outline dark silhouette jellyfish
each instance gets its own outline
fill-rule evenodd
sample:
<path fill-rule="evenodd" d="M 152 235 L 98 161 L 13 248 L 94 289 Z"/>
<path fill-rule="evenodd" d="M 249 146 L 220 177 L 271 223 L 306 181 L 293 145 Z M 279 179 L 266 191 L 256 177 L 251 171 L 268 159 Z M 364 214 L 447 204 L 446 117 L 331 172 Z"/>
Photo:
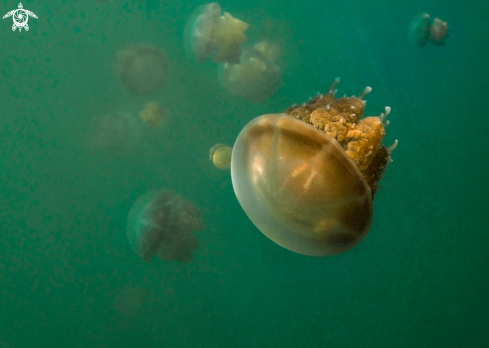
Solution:
<path fill-rule="evenodd" d="M 446 22 L 444 22 L 438 18 L 432 20 L 429 14 L 424 13 L 414 17 L 410 24 L 409 29 L 409 40 L 414 46 L 421 47 L 425 46 L 427 42 L 437 46 L 442 46 L 446 43 L 444 41 L 448 34 L 448 26 Z"/>
<path fill-rule="evenodd" d="M 127 234 L 129 242 L 135 252 L 141 257 L 144 262 L 149 262 L 155 255 L 163 261 L 175 260 L 182 262 L 189 262 L 192 258 L 192 250 L 198 248 L 198 241 L 192 232 L 202 230 L 205 226 L 200 214 L 200 210 L 189 201 L 167 190 L 158 190 L 149 192 L 137 199 L 130 211 L 128 217 Z"/>
<path fill-rule="evenodd" d="M 138 149 L 141 139 L 141 124 L 134 114 L 126 112 L 116 112 L 107 114 L 94 116 L 91 120 L 88 133 L 86 135 L 86 144 L 89 149 L 97 151 L 104 151 L 117 154 L 126 154 L 131 153 Z"/>
<path fill-rule="evenodd" d="M 243 32 L 248 28 L 248 24 L 234 17 L 230 14 L 226 12 L 221 16 L 221 7 L 217 2 L 215 2 L 198 7 L 194 12 L 186 24 L 184 35 L 185 50 L 201 64 L 209 57 L 216 63 L 226 62 L 233 63 L 239 63 L 241 54 L 241 50 L 240 45 L 247 41 L 247 37 Z"/>
<path fill-rule="evenodd" d="M 167 77 L 169 69 L 168 59 L 165 54 L 156 48 L 148 45 L 136 45 L 134 46 L 129 46 L 118 54 L 118 60 L 117 71 L 127 89 L 134 94 L 139 95 L 150 95 L 157 91 L 164 83 Z"/>
<path fill-rule="evenodd" d="M 249 100 L 259 104 L 275 94 L 280 83 L 281 69 L 276 63 L 280 56 L 280 48 L 276 45 L 266 42 L 261 42 L 256 44 L 253 48 L 246 49 L 241 57 L 239 64 L 224 63 L 221 67 L 220 78 L 222 85 L 230 92 L 236 95 L 240 95 Z"/>
<path fill-rule="evenodd" d="M 335 98 L 337 78 L 326 94 L 317 96 L 302 106 L 290 108 L 283 113 L 263 115 L 252 120 L 241 131 L 234 145 L 231 160 L 232 183 L 237 197 L 246 214 L 260 231 L 277 244 L 294 252 L 312 256 L 327 256 L 341 253 L 352 248 L 362 240 L 370 229 L 373 216 L 373 196 L 378 187 L 378 183 L 391 160 L 390 155 L 398 142 L 387 148 L 381 142 L 385 134 L 386 118 L 391 109 L 386 106 L 386 113 L 379 116 L 362 118 L 365 104 L 363 97 L 371 90 L 368 86 L 359 97 Z"/>

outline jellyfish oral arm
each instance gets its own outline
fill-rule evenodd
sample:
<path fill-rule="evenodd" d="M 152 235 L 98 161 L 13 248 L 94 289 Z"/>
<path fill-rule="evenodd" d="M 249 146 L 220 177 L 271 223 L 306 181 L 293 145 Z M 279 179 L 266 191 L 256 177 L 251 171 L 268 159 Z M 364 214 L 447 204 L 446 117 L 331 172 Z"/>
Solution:
<path fill-rule="evenodd" d="M 141 258 L 142 258 L 144 262 L 149 262 L 163 243 L 166 237 L 166 234 L 164 230 L 156 228 L 150 228 L 147 232 L 141 233 L 139 243 L 139 254 Z"/>

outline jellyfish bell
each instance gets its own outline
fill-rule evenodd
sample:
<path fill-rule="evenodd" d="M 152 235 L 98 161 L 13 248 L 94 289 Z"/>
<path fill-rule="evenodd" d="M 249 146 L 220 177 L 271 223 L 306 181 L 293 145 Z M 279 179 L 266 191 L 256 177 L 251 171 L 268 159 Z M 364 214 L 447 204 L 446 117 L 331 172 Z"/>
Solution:
<path fill-rule="evenodd" d="M 233 63 L 238 63 L 241 55 L 241 50 L 240 45 L 246 42 L 247 38 L 244 32 L 248 28 L 248 24 L 234 17 L 230 14 L 226 12 L 221 16 L 221 8 L 217 1 L 209 4 L 203 5 L 196 9 L 187 22 L 184 33 L 184 43 L 186 51 L 201 64 L 209 57 L 216 63 L 226 62 Z"/>
<path fill-rule="evenodd" d="M 191 16 L 187 21 L 184 32 L 184 46 L 188 54 L 194 58 L 201 64 L 206 60 L 213 48 L 213 42 L 212 38 L 215 36 L 216 28 L 217 27 L 221 10 L 219 4 L 215 3 L 212 3 L 203 5 L 194 10 Z"/>
<path fill-rule="evenodd" d="M 189 201 L 167 190 L 155 190 L 147 193 L 136 200 L 128 215 L 127 236 L 131 246 L 144 262 L 149 262 L 155 255 L 162 260 L 166 261 L 175 260 L 182 262 L 189 262 L 192 258 L 192 251 L 198 247 L 198 241 L 193 232 L 200 230 L 205 227 L 198 208 Z"/>
<path fill-rule="evenodd" d="M 125 87 L 132 93 L 138 95 L 149 95 L 154 93 L 163 85 L 167 78 L 169 67 L 168 59 L 164 53 L 153 46 L 147 45 L 136 45 L 128 47 L 119 53 L 118 58 L 117 71 Z"/>
<path fill-rule="evenodd" d="M 370 227 L 372 219 L 372 202 L 371 191 L 352 161 L 347 158 L 339 144 L 315 128 L 285 114 L 262 115 L 255 119 L 244 128 L 238 137 L 233 152 L 231 173 L 234 188 L 239 201 L 247 214 L 260 231 L 276 243 L 287 249 L 303 254 L 314 256 L 322 256 L 340 253 L 356 245 L 365 235 Z"/>
<path fill-rule="evenodd" d="M 247 215 L 259 230 L 278 245 L 295 252 L 312 256 L 327 256 L 341 253 L 354 247 L 364 238 L 371 226 L 373 215 L 373 195 L 377 189 L 377 185 L 390 159 L 390 154 L 395 147 L 387 148 L 380 144 L 385 133 L 384 129 L 385 113 L 379 117 L 369 117 L 359 120 L 363 112 L 364 102 L 358 98 L 334 98 L 334 84 L 328 93 L 315 98 L 303 106 L 289 108 L 286 113 L 264 115 L 256 118 L 246 125 L 240 133 L 233 148 L 231 163 L 232 182 L 237 198 Z"/>
<path fill-rule="evenodd" d="M 89 149 L 97 152 L 102 151 L 121 155 L 133 153 L 138 149 L 141 141 L 141 126 L 134 114 L 127 112 L 116 112 L 100 115 L 96 115 L 91 119 L 88 131 L 86 135 L 86 144 Z"/>
<path fill-rule="evenodd" d="M 430 17 L 428 13 L 424 13 L 418 15 L 413 18 L 410 24 L 409 29 L 408 36 L 410 41 L 414 46 L 423 47 L 429 39 L 429 21 Z"/>
<path fill-rule="evenodd" d="M 213 146 L 210 150 L 209 154 L 211 162 L 212 161 L 216 168 L 223 170 L 229 169 L 231 164 L 232 148 L 227 145 L 228 144 L 220 143 Z"/>
<path fill-rule="evenodd" d="M 221 83 L 230 93 L 241 96 L 255 103 L 261 103 L 275 94 L 281 82 L 281 68 L 268 58 L 275 59 L 277 54 L 274 50 L 263 46 L 256 48 L 256 44 L 255 47 L 244 51 L 239 64 L 232 64 L 226 63 L 222 64 L 219 73 Z"/>

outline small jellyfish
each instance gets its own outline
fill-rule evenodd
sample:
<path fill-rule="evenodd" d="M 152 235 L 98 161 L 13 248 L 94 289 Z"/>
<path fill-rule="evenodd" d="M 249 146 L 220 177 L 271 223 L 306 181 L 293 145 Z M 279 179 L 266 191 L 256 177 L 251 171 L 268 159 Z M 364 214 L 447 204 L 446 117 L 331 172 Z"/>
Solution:
<path fill-rule="evenodd" d="M 130 284 L 126 284 L 125 288 L 115 299 L 114 309 L 116 310 L 126 317 L 130 317 L 134 318 L 137 314 L 143 303 L 148 294 L 148 292 L 143 288 L 139 286 L 135 286 L 135 287 Z"/>
<path fill-rule="evenodd" d="M 444 39 L 447 35 L 448 30 L 448 26 L 446 22 L 444 22 L 438 18 L 435 18 L 430 28 L 430 34 L 429 38 L 431 42 L 435 45 L 444 45 Z"/>
<path fill-rule="evenodd" d="M 225 170 L 230 168 L 231 162 L 232 148 L 227 145 L 228 144 L 220 143 L 213 146 L 210 150 L 210 159 L 217 168 L 220 169 Z"/>
<path fill-rule="evenodd" d="M 167 112 L 166 108 L 160 105 L 154 101 L 150 101 L 145 104 L 143 109 L 139 112 L 139 116 L 142 122 L 149 128 L 154 128 L 162 123 L 166 116 Z"/>
<path fill-rule="evenodd" d="M 202 230 L 205 226 L 200 214 L 200 210 L 189 201 L 167 190 L 155 190 L 147 193 L 136 200 L 128 215 L 127 235 L 129 242 L 133 249 L 141 258 L 144 262 L 148 262 L 155 256 L 164 261 L 176 260 L 182 262 L 189 262 L 192 258 L 192 250 L 198 248 L 198 241 L 192 232 Z"/>
<path fill-rule="evenodd" d="M 226 62 L 233 63 L 239 63 L 241 52 L 240 45 L 247 41 L 247 37 L 244 33 L 248 26 L 248 24 L 234 17 L 230 14 L 226 12 L 221 16 L 221 8 L 218 3 L 215 2 L 198 7 L 194 12 L 186 25 L 184 35 L 185 50 L 201 64 L 209 57 L 216 63 Z"/>
<path fill-rule="evenodd" d="M 134 46 L 129 46 L 118 54 L 118 60 L 117 71 L 127 89 L 134 94 L 139 95 L 150 95 L 157 91 L 164 83 L 167 78 L 169 67 L 168 59 L 165 54 L 156 48 L 148 45 L 136 45 Z"/>
<path fill-rule="evenodd" d="M 416 15 L 410 23 L 408 36 L 410 41 L 414 46 L 421 47 L 425 46 L 428 42 L 434 45 L 441 46 L 445 44 L 444 40 L 448 33 L 448 27 L 447 23 L 442 21 L 438 17 L 431 21 L 430 15 L 426 13 Z"/>
<path fill-rule="evenodd" d="M 390 156 L 397 144 L 397 140 L 392 146 L 386 147 L 381 143 L 385 133 L 386 118 L 391 109 L 387 107 L 384 114 L 362 118 L 365 103 L 362 99 L 372 89 L 366 88 L 359 98 L 351 97 L 335 98 L 337 78 L 326 94 L 317 96 L 302 106 L 289 108 L 284 113 L 263 115 L 251 120 L 240 133 L 234 145 L 231 163 L 231 172 L 233 187 L 239 202 L 250 219 L 261 232 L 280 246 L 295 252 L 312 256 L 326 256 L 342 253 L 356 246 L 368 233 L 373 219 L 373 197 L 378 188 L 378 183 L 391 160 Z"/>
<path fill-rule="evenodd" d="M 133 152 L 138 149 L 141 139 L 141 126 L 135 115 L 127 112 L 116 112 L 93 117 L 90 122 L 89 129 L 86 135 L 86 143 L 88 148 L 97 151 L 105 151 L 116 154 L 128 154 Z"/>
<path fill-rule="evenodd" d="M 225 63 L 221 65 L 220 78 L 222 84 L 231 94 L 239 95 L 255 103 L 261 103 L 275 94 L 281 82 L 281 69 L 275 62 L 280 58 L 280 50 L 278 46 L 265 42 L 260 42 L 253 47 L 244 51 L 239 64 L 233 64 Z"/>

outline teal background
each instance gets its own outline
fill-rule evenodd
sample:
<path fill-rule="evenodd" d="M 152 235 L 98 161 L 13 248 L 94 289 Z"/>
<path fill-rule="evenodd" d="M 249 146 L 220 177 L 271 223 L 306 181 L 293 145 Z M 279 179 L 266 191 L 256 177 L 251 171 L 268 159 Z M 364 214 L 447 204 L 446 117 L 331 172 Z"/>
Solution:
<path fill-rule="evenodd" d="M 249 23 L 251 38 L 265 20 L 278 22 L 285 42 L 283 84 L 274 97 L 261 104 L 252 104 L 223 90 L 217 79 L 218 66 L 210 62 L 200 66 L 185 55 L 182 38 L 186 20 L 201 1 L 59 1 L 23 1 L 24 8 L 36 13 L 39 19 L 29 19 L 30 31 L 11 32 L 12 18 L 0 21 L 0 347 L 489 347 L 489 281 L 488 152 L 489 2 L 484 0 L 420 1 L 277 1 L 221 1 L 222 9 Z M 400 140 L 374 201 L 374 223 L 365 240 L 351 251 L 334 257 L 312 258 L 289 252 L 264 237 L 250 222 L 235 198 L 229 172 L 216 169 L 209 160 L 208 150 L 218 142 L 233 143 L 241 128 L 256 115 L 281 111 L 324 90 L 340 75 L 339 94 L 359 94 L 366 85 L 372 86 L 365 113 L 378 116 L 386 104 L 392 108 L 385 144 Z M 126 216 L 137 197 L 152 189 L 170 188 L 201 208 L 207 229 L 197 233 L 201 245 L 189 264 L 153 260 L 146 265 L 133 253 L 126 239 Z M 141 147 L 124 156 L 88 150 L 85 141 L 91 117 L 114 111 L 137 112 L 147 100 L 156 100 L 171 111 L 163 127 L 145 133 Z M 150 43 L 165 51 L 170 61 L 170 74 L 164 87 L 151 97 L 132 96 L 122 85 L 116 73 L 117 52 L 136 43 Z M 425 11 L 448 22 L 450 35 L 445 47 L 410 47 L 407 32 L 411 18 Z M 1 1 L 1 15 L 17 7 L 17 1 Z"/>

